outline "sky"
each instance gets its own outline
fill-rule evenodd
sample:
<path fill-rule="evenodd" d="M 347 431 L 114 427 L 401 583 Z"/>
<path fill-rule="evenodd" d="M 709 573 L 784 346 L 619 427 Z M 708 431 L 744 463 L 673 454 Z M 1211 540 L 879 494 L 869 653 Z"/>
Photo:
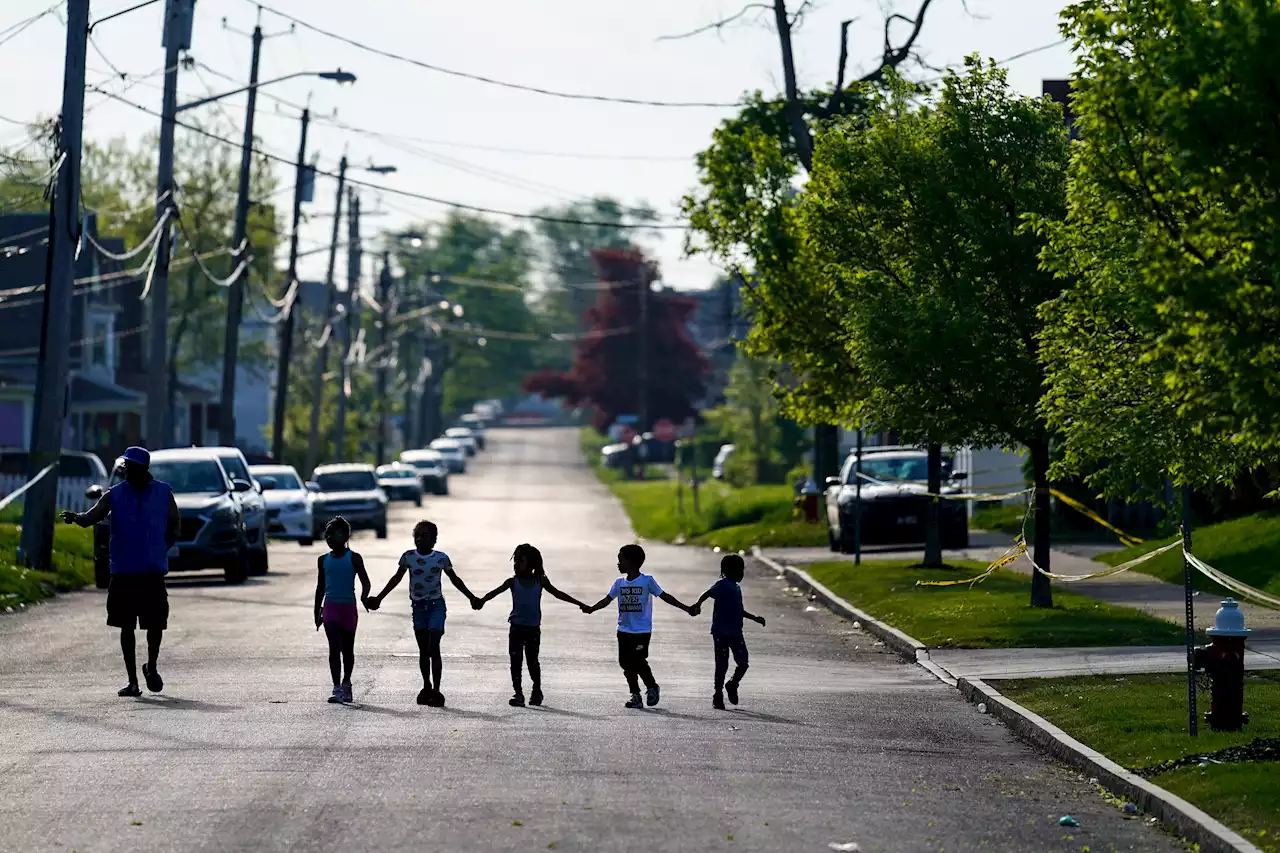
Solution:
<path fill-rule="evenodd" d="M 633 105 L 561 98 L 465 79 L 375 55 L 289 23 L 270 8 L 363 43 L 440 67 L 537 88 L 651 101 L 732 103 L 745 91 L 779 92 L 782 80 L 777 38 L 765 17 L 745 17 L 717 32 L 665 40 L 737 12 L 744 4 L 720 0 L 554 0 L 473 0 L 450 4 L 386 0 L 273 0 L 262 10 L 247 0 L 197 0 L 191 52 L 198 67 L 180 74 L 179 103 L 237 88 L 248 81 L 252 30 L 260 16 L 264 34 L 259 79 L 340 68 L 358 75 L 351 87 L 307 77 L 262 87 L 254 129 L 263 149 L 293 162 L 298 147 L 299 111 L 274 99 L 312 106 L 309 149 L 321 169 L 334 171 L 344 151 L 353 167 L 395 165 L 397 173 L 384 176 L 353 168 L 349 176 L 368 183 L 459 203 L 517 213 L 600 194 L 655 207 L 667 222 L 678 223 L 679 200 L 697 185 L 694 157 L 732 107 Z M 916 48 L 930 65 L 943 68 L 974 52 L 999 60 L 1059 41 L 1058 18 L 1064 0 L 934 0 Z M 56 114 L 61 100 L 65 28 L 59 11 L 0 41 L 0 151 L 12 152 L 26 141 L 22 122 Z M 95 27 L 86 80 L 158 113 L 161 101 L 163 3 L 156 3 Z M 840 21 L 850 19 L 850 74 L 866 72 L 879 54 L 886 12 L 914 13 L 917 0 L 815 0 L 794 41 L 802 88 L 835 79 Z M 364 234 L 438 220 L 448 209 L 440 204 L 363 187 Z M 685 257 L 683 231 L 676 229 L 644 243 L 661 265 L 665 285 L 683 289 L 709 287 L 720 273 L 705 256 Z M 90 91 L 86 97 L 86 139 L 138 138 L 159 128 L 154 116 Z M 1039 95 L 1043 79 L 1070 76 L 1070 47 L 1060 45 L 1008 62 L 1010 84 L 1020 92 Z M 334 182 L 321 176 L 300 237 L 304 252 L 328 241 Z M 0 0 L 0 32 L 49 7 L 53 0 Z M 241 94 L 191 112 L 234 125 L 240 139 L 246 100 Z M 139 0 L 92 0 L 92 21 L 132 6 Z M 315 252 L 300 265 L 302 278 L 323 277 L 324 252 Z M 294 184 L 291 166 L 277 164 L 277 174 L 286 189 Z M 279 211 L 288 214 L 288 192 L 279 197 Z"/>

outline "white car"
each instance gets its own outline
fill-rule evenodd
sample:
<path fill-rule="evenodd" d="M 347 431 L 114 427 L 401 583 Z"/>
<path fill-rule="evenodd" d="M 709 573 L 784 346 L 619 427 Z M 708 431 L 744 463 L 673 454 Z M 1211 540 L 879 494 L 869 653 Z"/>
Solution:
<path fill-rule="evenodd" d="M 272 538 L 296 541 L 305 546 L 312 545 L 314 532 L 312 496 L 294 467 L 285 465 L 250 465 L 250 473 L 262 486 L 267 509 L 268 535 Z"/>
<path fill-rule="evenodd" d="M 731 444 L 724 444 L 720 448 L 713 462 L 712 473 L 713 478 L 718 479 L 723 479 L 725 466 L 730 457 L 732 457 L 735 451 L 735 446 Z"/>
<path fill-rule="evenodd" d="M 467 458 L 466 450 L 460 442 L 452 438 L 445 437 L 433 440 L 430 445 L 430 449 L 437 451 L 444 459 L 448 467 L 450 473 L 456 473 L 460 474 L 466 472 Z"/>
<path fill-rule="evenodd" d="M 480 415 L 474 413 L 463 415 L 460 419 L 460 425 L 471 429 L 476 440 L 478 446 L 481 451 L 486 450 L 486 423 Z"/>
<path fill-rule="evenodd" d="M 448 464 L 442 455 L 437 451 L 429 449 L 407 450 L 401 453 L 399 459 L 400 463 L 414 467 L 422 484 L 423 491 L 438 495 L 448 495 Z"/>
<path fill-rule="evenodd" d="M 479 447 L 478 442 L 472 430 L 466 427 L 455 427 L 447 429 L 444 437 L 456 440 L 461 444 L 466 452 L 467 457 L 474 456 L 478 453 Z"/>

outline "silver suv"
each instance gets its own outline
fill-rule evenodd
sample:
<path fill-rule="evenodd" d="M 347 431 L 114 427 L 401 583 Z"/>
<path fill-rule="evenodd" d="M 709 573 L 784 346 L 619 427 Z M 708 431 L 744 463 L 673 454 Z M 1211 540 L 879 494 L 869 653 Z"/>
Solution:
<path fill-rule="evenodd" d="M 317 538 L 321 538 L 325 524 L 335 516 L 342 516 L 351 524 L 352 530 L 373 529 L 380 540 L 387 537 L 388 497 L 379 486 L 375 468 L 366 464 L 347 463 L 324 465 L 316 468 L 308 485 L 313 494 L 313 515 Z"/>
<path fill-rule="evenodd" d="M 240 449 L 233 447 L 207 447 L 202 449 L 216 456 L 232 480 L 242 480 L 252 485 L 249 490 L 236 493 L 243 508 L 247 545 L 249 551 L 250 571 L 252 575 L 265 575 L 269 569 L 268 541 L 269 521 L 262 485 L 252 476 L 246 458 Z"/>

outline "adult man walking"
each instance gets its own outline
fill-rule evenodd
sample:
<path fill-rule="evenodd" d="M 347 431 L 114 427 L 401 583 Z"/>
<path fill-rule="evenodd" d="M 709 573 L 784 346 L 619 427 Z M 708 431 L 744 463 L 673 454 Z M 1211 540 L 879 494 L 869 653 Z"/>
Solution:
<path fill-rule="evenodd" d="M 129 683 L 117 694 L 122 697 L 136 697 L 142 695 L 137 678 L 135 651 L 135 628 L 140 627 L 147 632 L 148 658 L 142 670 L 148 689 L 156 693 L 163 689 L 163 682 L 156 668 L 163 632 L 167 628 L 168 606 L 165 578 L 168 568 L 168 552 L 176 541 L 180 525 L 179 511 L 169 485 L 154 479 L 149 469 L 151 455 L 142 447 L 129 447 L 123 455 L 124 479 L 107 491 L 91 509 L 84 513 L 63 512 L 63 523 L 89 527 L 105 519 L 110 522 L 110 581 L 107 600 L 107 625 L 121 629 L 120 640 Z"/>

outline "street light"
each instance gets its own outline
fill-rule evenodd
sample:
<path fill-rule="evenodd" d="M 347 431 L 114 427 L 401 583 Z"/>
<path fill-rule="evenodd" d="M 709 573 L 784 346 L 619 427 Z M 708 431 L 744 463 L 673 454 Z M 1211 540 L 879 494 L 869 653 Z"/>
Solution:
<path fill-rule="evenodd" d="M 339 70 L 323 72 L 311 71 L 297 72 L 272 79 L 252 84 L 175 107 L 175 113 L 181 112 L 201 106 L 241 93 L 258 89 L 264 86 L 296 78 L 309 76 L 334 81 L 344 85 L 353 83 L 357 80 L 355 74 Z"/>

